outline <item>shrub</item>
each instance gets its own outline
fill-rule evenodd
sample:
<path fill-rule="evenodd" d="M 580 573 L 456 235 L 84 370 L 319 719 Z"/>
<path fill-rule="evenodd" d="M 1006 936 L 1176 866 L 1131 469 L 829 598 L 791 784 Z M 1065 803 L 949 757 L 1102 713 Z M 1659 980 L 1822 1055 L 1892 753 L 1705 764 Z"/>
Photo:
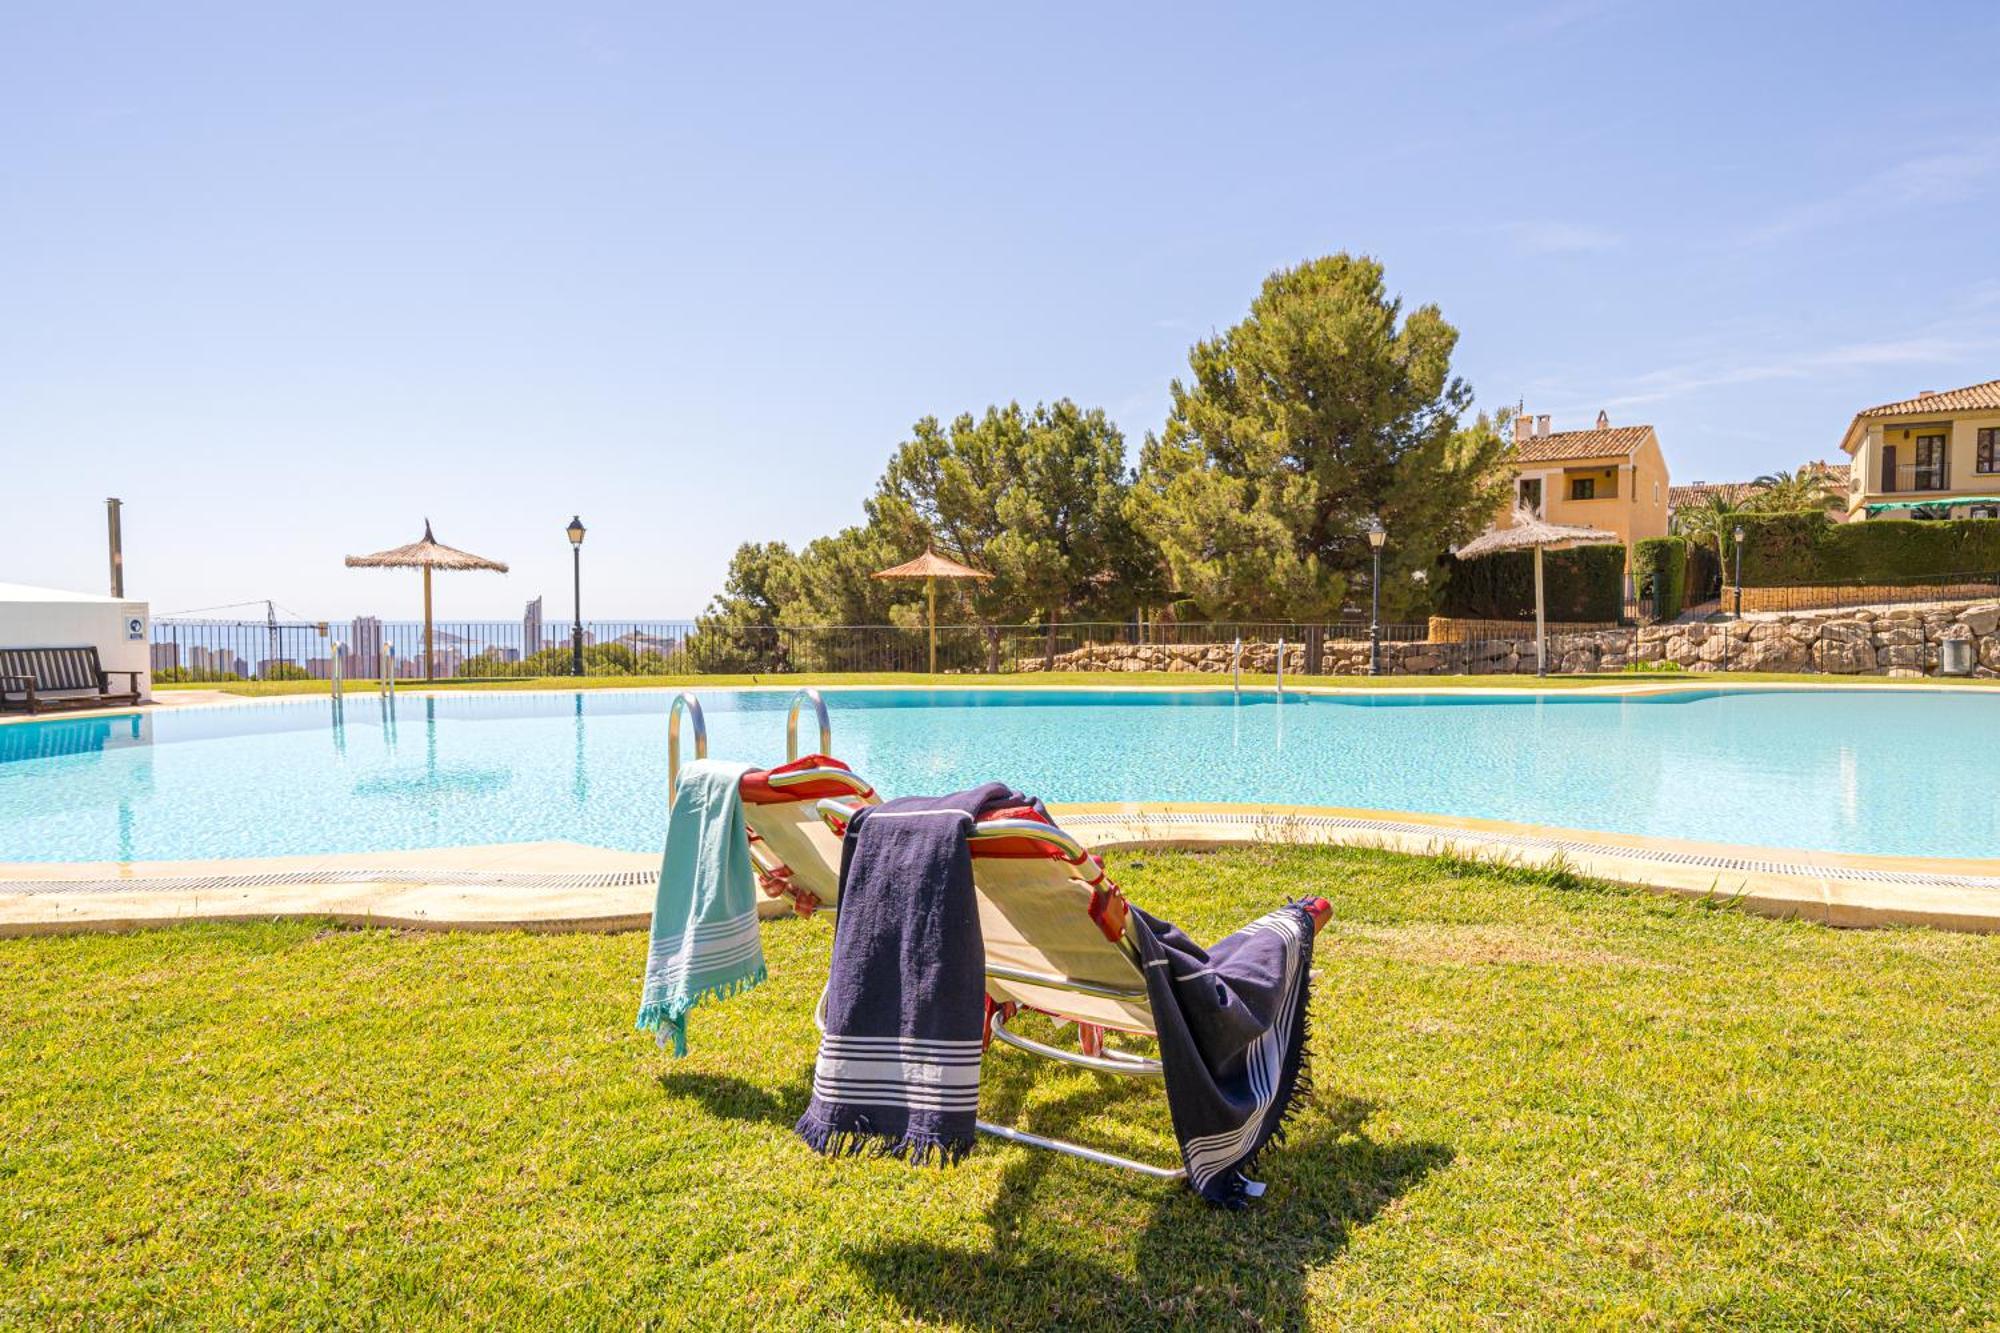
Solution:
<path fill-rule="evenodd" d="M 1670 536 L 1639 541 L 1634 548 L 1634 575 L 1641 596 L 1650 592 L 1654 599 L 1654 614 L 1659 620 L 1670 621 L 1681 613 L 1685 599 L 1688 552 L 1688 544 L 1683 538 Z"/>
<path fill-rule="evenodd" d="M 1778 586 L 1869 582 L 2000 571 L 2000 519 L 1945 520 L 1887 519 L 1834 523 L 1824 513 L 1809 511 L 1766 514 L 1745 513 L 1739 517 L 1745 534 L 1742 562 L 1745 586 Z"/>
<path fill-rule="evenodd" d="M 1562 622 L 1614 622 L 1622 618 L 1625 551 L 1621 545 L 1595 545 L 1544 553 L 1544 596 L 1547 619 Z M 1519 550 L 1462 562 L 1446 556 L 1444 585 L 1438 600 L 1441 615 L 1475 620 L 1511 620 L 1532 618 L 1535 608 L 1532 552 Z"/>
<path fill-rule="evenodd" d="M 312 679 L 311 673 L 303 667 L 289 662 L 272 662 L 262 669 L 260 678 L 269 681 L 302 681 Z"/>

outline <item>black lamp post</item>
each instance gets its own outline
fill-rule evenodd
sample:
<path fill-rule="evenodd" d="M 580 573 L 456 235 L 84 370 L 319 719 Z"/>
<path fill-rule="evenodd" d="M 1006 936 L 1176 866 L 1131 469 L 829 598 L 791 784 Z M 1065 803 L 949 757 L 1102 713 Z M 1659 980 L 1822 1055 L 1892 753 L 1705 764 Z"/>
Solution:
<path fill-rule="evenodd" d="M 584 676 L 584 634 L 580 616 L 580 549 L 586 530 L 579 517 L 573 517 L 566 530 L 573 549 L 573 605 L 574 611 L 572 641 L 572 674 L 579 677 Z"/>
<path fill-rule="evenodd" d="M 1746 535 L 1744 527 L 1739 523 L 1734 527 L 1733 534 L 1735 559 L 1734 586 L 1734 618 L 1740 620 L 1742 604 L 1741 570 L 1743 549 Z"/>
<path fill-rule="evenodd" d="M 1386 540 L 1386 531 L 1377 516 L 1371 516 L 1366 530 L 1373 557 L 1373 572 L 1371 582 L 1371 603 L 1370 648 L 1371 675 L 1380 675 L 1380 598 L 1379 593 L 1382 563 L 1382 553 Z"/>

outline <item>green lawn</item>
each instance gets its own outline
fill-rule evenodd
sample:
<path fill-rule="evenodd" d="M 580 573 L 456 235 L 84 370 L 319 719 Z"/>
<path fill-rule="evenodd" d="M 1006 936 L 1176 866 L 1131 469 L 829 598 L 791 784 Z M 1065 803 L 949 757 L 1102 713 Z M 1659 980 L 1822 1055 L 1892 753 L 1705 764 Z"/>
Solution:
<path fill-rule="evenodd" d="M 719 689 L 744 686 L 883 685 L 911 688 L 935 686 L 979 686 L 1009 688 L 1048 686 L 1086 686 L 1104 688 L 1138 685 L 1214 688 L 1228 683 L 1228 677 L 1210 673 L 1140 672 L 1136 673 L 1054 672 L 1013 674 L 846 673 L 734 675 L 539 677 L 483 681 L 400 682 L 399 689 L 548 690 L 639 688 Z M 1378 690 L 1470 687 L 1568 689 L 1615 684 L 1676 684 L 1697 688 L 1723 682 L 1808 682 L 1842 687 L 1910 683 L 1885 677 L 1790 673 L 1617 672 L 1539 677 L 1532 675 L 1338 676 L 1288 677 L 1292 688 Z M 246 696 L 325 694 L 331 688 L 325 680 L 158 683 L 155 691 L 211 690 Z M 1977 688 L 1999 685 L 2000 680 L 1933 678 L 1925 683 Z M 1268 688 L 1275 684 L 1274 675 L 1243 673 L 1245 686 Z M 372 691 L 373 682 L 347 682 L 349 693 Z"/>
<path fill-rule="evenodd" d="M 1132 896 L 1212 939 L 1285 895 L 1327 891 L 1341 914 L 1319 945 L 1311 1038 L 1315 1089 L 1261 1169 L 1272 1193 L 1248 1214 L 1211 1212 L 1180 1189 L 991 1140 L 952 1172 L 815 1158 L 788 1134 L 804 1103 L 814 1043 L 809 1017 L 830 940 L 825 920 L 767 925 L 770 983 L 691 1022 L 692 1056 L 675 1064 L 631 1028 L 644 936 L 395 933 L 274 924 L 0 941 L 0 1209 L 0 1324 L 38 1328 L 88 1325 L 850 1327 L 932 1323 L 971 1328 L 1576 1324 L 1980 1325 L 2000 1318 L 2000 939 L 1900 930 L 1843 933 L 1543 874 L 1342 850 L 1292 848 L 1114 858 Z M 988 1062 L 984 1108 L 1036 1128 L 1162 1158 L 1169 1144 L 1160 1092 L 999 1052 Z"/>

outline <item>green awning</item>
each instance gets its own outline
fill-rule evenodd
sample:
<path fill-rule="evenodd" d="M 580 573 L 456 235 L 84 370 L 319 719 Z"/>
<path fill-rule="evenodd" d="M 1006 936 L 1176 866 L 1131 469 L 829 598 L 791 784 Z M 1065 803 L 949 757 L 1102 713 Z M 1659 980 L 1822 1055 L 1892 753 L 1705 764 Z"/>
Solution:
<path fill-rule="evenodd" d="M 1949 508 L 1965 505 L 2000 505 L 2000 496 L 1980 495 L 1948 495 L 1930 499 L 1918 499 L 1870 503 L 1864 506 L 1865 512 L 1871 516 L 1894 510 L 1907 510 L 1940 506 Z"/>

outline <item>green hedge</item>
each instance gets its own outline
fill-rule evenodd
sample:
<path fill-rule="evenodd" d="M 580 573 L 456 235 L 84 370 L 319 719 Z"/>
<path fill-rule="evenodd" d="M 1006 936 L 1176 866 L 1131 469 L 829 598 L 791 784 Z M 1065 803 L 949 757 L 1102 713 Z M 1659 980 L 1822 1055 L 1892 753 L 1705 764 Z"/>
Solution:
<path fill-rule="evenodd" d="M 2000 519 L 1942 520 L 1886 519 L 1834 523 L 1825 513 L 1810 511 L 1772 514 L 1744 513 L 1738 517 L 1745 533 L 1742 563 L 1745 586 L 1781 586 L 1919 579 L 1934 575 L 2000 572 Z"/>
<path fill-rule="evenodd" d="M 1544 554 L 1545 609 L 1548 620 L 1567 622 L 1616 622 L 1622 617 L 1625 550 L 1621 545 L 1592 545 Z M 1532 551 L 1509 552 L 1462 562 L 1448 556 L 1444 559 L 1444 585 L 1439 597 L 1440 614 L 1450 617 L 1481 620 L 1532 619 L 1535 608 Z"/>
<path fill-rule="evenodd" d="M 1656 618 L 1663 621 L 1673 620 L 1684 607 L 1689 544 L 1679 536 L 1640 540 L 1634 547 L 1635 580 L 1641 596 L 1649 592 L 1654 596 Z"/>

